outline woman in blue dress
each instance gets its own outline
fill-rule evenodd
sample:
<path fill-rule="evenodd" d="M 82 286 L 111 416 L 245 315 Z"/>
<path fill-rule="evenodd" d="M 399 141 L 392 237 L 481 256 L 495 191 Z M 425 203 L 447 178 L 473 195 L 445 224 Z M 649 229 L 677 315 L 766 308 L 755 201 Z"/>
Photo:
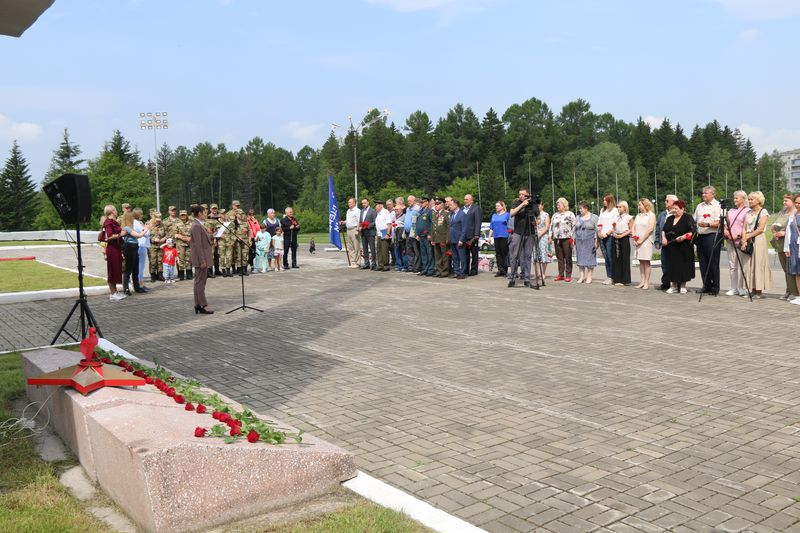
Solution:
<path fill-rule="evenodd" d="M 549 214 L 544 210 L 543 201 L 538 203 L 540 214 L 537 220 L 538 249 L 534 249 L 534 265 L 535 273 L 541 284 L 546 276 L 547 264 L 553 261 L 553 254 L 551 247 L 550 226 L 551 222 Z"/>
<path fill-rule="evenodd" d="M 598 216 L 590 212 L 589 204 L 584 201 L 578 202 L 579 212 L 576 223 L 576 262 L 580 273 L 577 283 L 592 283 L 593 270 L 597 265 L 597 257 L 598 239 L 597 232 Z"/>

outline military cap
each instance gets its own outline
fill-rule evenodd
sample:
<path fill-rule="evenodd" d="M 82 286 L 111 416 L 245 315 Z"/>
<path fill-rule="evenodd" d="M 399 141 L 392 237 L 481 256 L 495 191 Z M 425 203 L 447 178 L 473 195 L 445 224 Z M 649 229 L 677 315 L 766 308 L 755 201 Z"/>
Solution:
<path fill-rule="evenodd" d="M 168 207 L 168 211 L 176 210 L 177 208 L 175 207 L 177 206 L 171 205 Z"/>
<path fill-rule="evenodd" d="M 232 203 L 232 205 L 236 205 L 237 206 L 241 205 L 239 201 L 237 200 L 233 200 Z"/>
<path fill-rule="evenodd" d="M 211 209 L 215 209 L 219 207 L 218 206 L 216 203 L 212 203 L 210 206 Z"/>
<path fill-rule="evenodd" d="M 381 204 L 379 205 L 384 205 L 384 201 L 380 200 L 376 200 L 375 203 L 376 205 Z"/>
<path fill-rule="evenodd" d="M 221 214 L 225 214 L 227 212 L 225 208 L 223 208 L 219 210 L 220 215 Z"/>
<path fill-rule="evenodd" d="M 208 205 L 204 203 L 205 204 L 199 204 L 206 209 L 208 209 Z"/>
<path fill-rule="evenodd" d="M 427 196 L 422 196 L 421 199 L 421 201 L 428 201 L 431 199 Z"/>
<path fill-rule="evenodd" d="M 442 197 L 437 196 L 435 197 L 434 198 L 434 202 L 437 203 L 443 203 L 444 201 Z"/>
<path fill-rule="evenodd" d="M 186 210 L 181 210 L 180 209 L 179 216 L 182 216 L 187 215 L 188 217 L 188 214 Z"/>
<path fill-rule="evenodd" d="M 124 209 L 129 208 L 132 206 L 128 203 L 123 203 L 121 207 Z"/>
<path fill-rule="evenodd" d="M 153 214 L 154 218 L 159 219 L 163 218 L 161 212 L 155 211 Z"/>

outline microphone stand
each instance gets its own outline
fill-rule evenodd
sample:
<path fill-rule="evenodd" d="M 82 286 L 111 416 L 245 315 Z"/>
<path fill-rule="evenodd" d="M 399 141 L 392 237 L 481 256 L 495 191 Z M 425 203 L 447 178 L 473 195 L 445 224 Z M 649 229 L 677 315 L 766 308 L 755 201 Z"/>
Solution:
<path fill-rule="evenodd" d="M 259 312 L 263 312 L 263 310 L 250 306 L 246 305 L 245 295 L 244 274 L 244 269 L 240 269 L 241 288 L 242 300 L 242 304 L 226 312 L 226 315 L 238 310 L 246 311 L 248 309 Z M 239 256 L 242 257 L 243 246 L 249 246 L 249 243 L 246 242 L 237 235 L 235 231 L 231 231 L 230 221 L 227 226 L 223 226 L 225 230 L 230 232 L 238 242 L 236 243 L 240 248 Z M 237 219 L 234 217 L 234 228 L 238 229 L 240 225 Z M 243 267 L 247 269 L 247 266 Z"/>

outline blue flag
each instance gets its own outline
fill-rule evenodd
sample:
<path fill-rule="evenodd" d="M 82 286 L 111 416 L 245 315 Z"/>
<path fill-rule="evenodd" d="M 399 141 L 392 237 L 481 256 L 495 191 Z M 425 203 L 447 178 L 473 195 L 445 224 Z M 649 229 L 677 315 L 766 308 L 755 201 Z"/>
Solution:
<path fill-rule="evenodd" d="M 332 175 L 329 178 L 329 221 L 330 243 L 334 245 L 341 250 L 342 246 L 340 231 L 339 216 L 339 209 L 334 186 L 334 179 Z"/>

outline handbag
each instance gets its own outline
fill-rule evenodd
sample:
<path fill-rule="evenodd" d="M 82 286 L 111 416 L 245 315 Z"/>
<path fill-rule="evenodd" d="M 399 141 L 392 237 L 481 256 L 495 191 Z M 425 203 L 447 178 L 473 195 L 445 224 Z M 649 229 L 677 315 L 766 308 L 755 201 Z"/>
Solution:
<path fill-rule="evenodd" d="M 743 251 L 746 255 L 752 255 L 754 250 L 754 239 L 750 238 L 747 242 Z M 760 216 L 761 211 L 760 209 L 755 218 L 756 226 L 757 227 Z"/>

